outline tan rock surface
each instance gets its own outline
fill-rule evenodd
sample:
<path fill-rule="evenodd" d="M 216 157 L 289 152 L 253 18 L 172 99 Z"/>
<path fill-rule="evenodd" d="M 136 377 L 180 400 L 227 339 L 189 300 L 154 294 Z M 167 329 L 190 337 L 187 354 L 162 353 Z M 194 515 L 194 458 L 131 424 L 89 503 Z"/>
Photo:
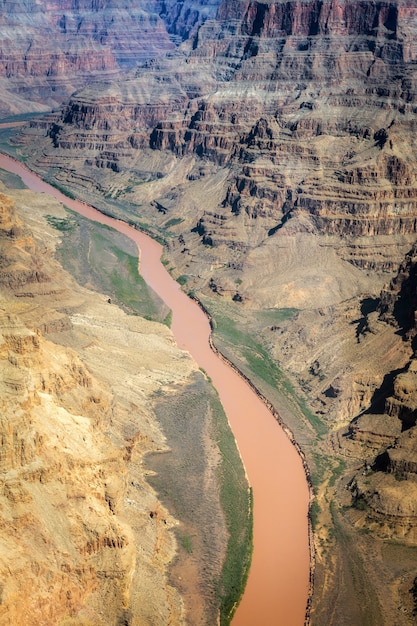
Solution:
<path fill-rule="evenodd" d="M 289 376 L 292 390 L 313 411 L 287 411 L 290 423 L 305 448 L 317 487 L 314 544 L 316 551 L 316 583 L 312 616 L 313 623 L 339 626 L 369 623 L 403 626 L 414 621 L 409 591 L 415 576 L 414 544 L 415 506 L 415 376 L 412 365 L 416 285 L 408 280 L 406 255 L 416 239 L 417 155 L 415 147 L 416 77 L 416 6 L 408 0 L 390 3 L 304 0 L 264 2 L 222 1 L 216 19 L 207 21 L 178 53 L 148 65 L 122 84 L 95 86 L 76 94 L 62 112 L 43 125 L 35 122 L 15 144 L 39 170 L 93 203 L 96 192 L 107 199 L 106 209 L 126 219 L 146 223 L 156 234 L 165 229 L 168 260 L 175 274 L 187 277 L 187 288 L 228 303 L 237 338 L 242 324 Z M 289 307 L 297 309 L 285 323 L 263 323 L 262 314 Z M 244 349 L 238 366 L 248 365 Z M 270 397 L 281 401 L 270 384 Z"/>
<path fill-rule="evenodd" d="M 212 277 L 221 293 L 229 294 L 238 269 L 244 298 L 265 307 L 290 306 L 309 308 L 333 305 L 362 293 L 378 293 L 415 239 L 415 148 L 408 138 L 413 135 L 415 69 L 409 35 L 415 21 L 415 7 L 404 1 L 395 10 L 382 3 L 355 4 L 328 0 L 324 3 L 310 2 L 222 2 L 215 20 L 208 20 L 178 52 L 148 64 L 124 81 L 92 86 L 77 93 L 47 127 L 34 123 L 23 139 L 23 152 L 34 153 L 32 163 L 87 198 L 94 189 L 110 199 L 109 209 L 132 220 L 144 220 L 157 230 L 172 219 L 182 221 L 170 226 L 172 251 L 179 274 L 189 275 L 189 287 L 206 289 Z"/>
<path fill-rule="evenodd" d="M 1 624 L 111 624 L 125 620 L 132 624 L 179 624 L 185 622 L 183 600 L 167 578 L 168 568 L 177 550 L 172 528 L 179 524 L 162 505 L 147 480 L 143 462 L 145 453 L 166 449 L 166 440 L 156 421 L 151 398 L 156 389 L 169 393 L 188 384 L 197 366 L 175 345 L 168 327 L 125 314 L 103 296 L 79 287 L 52 257 L 59 236 L 43 219 L 45 212 L 64 216 L 63 210 L 57 203 L 26 191 L 13 192 L 15 205 L 3 193 L 0 197 L 1 297 L 0 322 L 1 416 L 0 495 L 0 569 L 2 580 Z"/>

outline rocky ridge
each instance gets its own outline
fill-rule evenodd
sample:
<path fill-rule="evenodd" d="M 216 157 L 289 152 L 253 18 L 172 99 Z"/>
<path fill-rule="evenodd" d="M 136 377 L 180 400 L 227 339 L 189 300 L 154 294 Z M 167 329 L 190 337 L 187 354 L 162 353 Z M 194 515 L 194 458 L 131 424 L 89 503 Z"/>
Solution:
<path fill-rule="evenodd" d="M 171 251 L 179 274 L 187 275 L 189 288 L 203 289 L 261 307 L 293 307 L 316 312 L 302 314 L 320 320 L 320 309 L 332 316 L 352 300 L 352 315 L 363 318 L 358 300 L 376 298 L 416 239 L 416 156 L 412 142 L 415 102 L 415 51 L 411 37 L 417 16 L 410 2 L 320 3 L 312 1 L 286 3 L 222 2 L 215 20 L 207 20 L 181 49 L 163 59 L 149 62 L 127 81 L 80 91 L 46 129 L 35 121 L 22 138 L 22 149 L 30 153 L 33 139 L 42 144 L 31 161 L 45 172 L 58 170 L 57 179 L 87 198 L 91 187 L 123 205 L 131 220 L 139 213 L 157 228 L 169 223 Z M 326 376 L 327 385 L 320 393 L 330 418 L 346 419 L 364 408 L 381 381 L 382 371 L 371 381 L 365 377 L 346 386 L 339 365 L 339 383 L 346 393 L 324 396 L 334 377 Z M 397 355 L 392 344 L 391 369 L 404 365 L 401 349 Z M 317 356 L 313 349 L 304 366 L 314 369 Z M 293 357 L 285 350 L 276 358 L 285 359 L 291 370 Z M 358 353 L 358 336 L 353 333 L 352 349 Z M 324 336 L 323 352 L 333 350 Z"/>
<path fill-rule="evenodd" d="M 415 489 L 417 481 L 416 451 L 417 421 L 417 367 L 414 342 L 416 331 L 415 313 L 417 309 L 416 292 L 416 245 L 407 256 L 398 273 L 381 295 L 379 307 L 379 317 L 397 330 L 401 335 L 404 342 L 413 348 L 410 360 L 400 372 L 393 376 L 384 404 L 384 412 L 379 414 L 374 410 L 374 414 L 366 414 L 361 416 L 350 425 L 350 436 L 353 441 L 369 447 L 368 467 L 373 470 L 370 476 L 358 478 L 351 484 L 356 504 L 361 501 L 366 502 L 369 507 L 368 517 L 377 522 L 375 532 L 388 533 L 383 521 L 388 520 L 388 526 L 395 524 L 397 534 L 412 542 L 416 541 L 415 529 L 416 523 L 416 493 Z"/>
<path fill-rule="evenodd" d="M 414 52 L 411 35 L 415 17 L 412 6 L 405 2 L 392 5 L 382 2 L 359 4 L 314 1 L 298 3 L 221 3 L 216 20 L 208 20 L 179 52 L 141 68 L 134 79 L 77 93 L 47 131 L 54 150 L 42 159 L 42 168 L 57 159 L 73 177 L 73 183 L 89 180 L 107 194 L 122 194 L 125 201 L 140 205 L 160 225 L 165 211 L 155 212 L 155 206 L 181 206 L 187 220 L 179 229 L 188 251 L 183 260 L 192 265 L 194 249 L 201 258 L 205 245 L 217 249 L 213 255 L 242 268 L 248 277 L 258 255 L 279 256 L 278 250 L 299 232 L 320 234 L 336 252 L 335 274 L 349 272 L 365 292 L 368 269 L 376 275 L 393 270 L 412 243 L 416 231 L 414 162 L 416 157 L 407 138 L 414 132 Z M 214 198 L 191 208 L 185 187 L 187 179 L 217 188 L 219 171 L 225 172 L 222 189 L 217 189 Z M 127 171 L 140 180 L 145 148 L 148 153 L 145 183 L 157 177 L 166 178 L 167 171 L 177 167 L 177 186 L 166 180 L 146 188 L 135 185 L 125 194 Z M 269 293 L 269 307 L 279 299 L 289 303 L 287 291 L 270 280 L 262 290 Z M 321 302 L 329 304 L 347 295 L 336 276 L 326 298 L 323 291 Z M 248 297 L 262 299 L 249 278 L 243 281 Z M 215 277 L 219 288 L 228 290 L 229 277 L 226 270 Z M 192 168 L 184 174 L 180 169 L 187 156 Z M 389 236 L 390 248 L 377 243 Z M 106 178 L 107 168 L 112 171 L 111 188 Z M 210 163 L 215 178 L 201 163 Z M 160 204 L 145 207 L 152 197 Z M 164 154 L 165 168 L 159 156 L 148 152 Z"/>

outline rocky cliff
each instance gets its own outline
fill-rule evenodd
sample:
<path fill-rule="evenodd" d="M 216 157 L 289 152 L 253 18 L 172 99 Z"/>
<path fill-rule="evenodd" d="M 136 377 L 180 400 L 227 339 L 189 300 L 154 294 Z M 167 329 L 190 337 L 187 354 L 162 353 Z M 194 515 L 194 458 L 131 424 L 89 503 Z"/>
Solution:
<path fill-rule="evenodd" d="M 173 530 L 185 532 L 183 523 L 169 512 L 150 482 L 145 456 L 169 451 L 167 439 L 156 416 L 157 391 L 171 398 L 170 421 L 176 414 L 172 407 L 180 396 L 198 388 L 199 404 L 194 406 L 193 421 L 206 431 L 205 442 L 193 441 L 193 451 L 200 448 L 199 463 L 214 451 L 207 420 L 207 387 L 192 360 L 175 346 L 168 327 L 126 314 L 104 296 L 80 287 L 53 258 L 59 235 L 44 219 L 65 221 L 68 215 L 56 202 L 25 191 L 6 191 L 3 187 L 0 196 L 0 368 L 1 372 L 0 467 L 0 570 L 2 574 L 0 624 L 34 624 L 157 624 L 215 623 L 218 607 L 210 592 L 223 561 L 225 532 L 219 511 L 218 490 L 208 478 L 198 500 L 209 510 L 196 506 L 194 520 L 204 512 L 205 530 L 217 539 L 210 542 L 210 553 L 202 558 L 199 531 L 188 521 L 198 565 L 193 565 L 188 576 L 187 553 L 179 544 Z M 188 489 L 182 476 L 180 484 L 175 484 L 178 503 Z M 171 574 L 175 556 L 183 577 Z"/>
<path fill-rule="evenodd" d="M 251 250 L 257 246 L 259 253 L 278 246 L 295 232 L 312 232 L 339 240 L 337 266 L 346 268 L 363 286 L 366 270 L 392 271 L 412 241 L 416 231 L 415 210 L 414 148 L 407 138 L 413 133 L 415 108 L 414 84 L 415 52 L 411 36 L 416 13 L 410 3 L 361 2 L 308 2 L 280 3 L 222 2 L 215 20 L 207 20 L 181 50 L 163 61 L 149 63 L 127 82 L 93 88 L 76 95 L 48 131 L 54 148 L 51 159 L 62 158 L 69 164 L 73 151 L 83 149 L 83 158 L 76 163 L 76 170 L 97 181 L 103 177 L 96 168 L 118 172 L 137 171 L 138 150 L 149 149 L 167 155 L 176 163 L 197 158 L 194 169 L 186 175 L 194 181 L 202 176 L 201 163 L 209 163 L 228 174 L 222 188 L 203 210 L 194 209 L 188 220 L 187 249 L 195 248 L 197 232 L 203 245 L 220 248 L 216 253 L 245 266 L 249 273 Z M 181 186 L 166 184 L 161 186 L 162 198 L 166 189 L 180 203 L 189 204 Z M 134 188 L 125 200 L 142 205 L 150 196 L 147 189 Z M 395 243 L 389 251 L 377 244 L 386 235 Z M 269 305 L 276 301 L 276 287 L 271 281 Z M 366 245 L 350 245 L 362 237 L 366 238 Z M 117 178 L 112 178 L 112 190 L 117 193 Z M 164 176 L 158 164 L 154 176 Z M 253 285 L 247 285 L 248 295 L 253 296 Z M 153 219 L 160 222 L 163 215 L 153 214 Z M 122 176 L 119 191 L 126 190 Z"/>
<path fill-rule="evenodd" d="M 328 435 L 308 440 L 312 425 L 304 415 L 302 427 L 289 415 L 317 476 L 317 502 L 321 510 L 315 529 L 317 577 L 312 617 L 316 624 L 382 623 L 403 625 L 413 623 L 408 601 L 415 567 L 406 546 L 415 544 L 415 325 L 414 244 L 416 239 L 417 157 L 415 148 L 417 7 L 410 0 L 384 1 L 305 0 L 261 2 L 223 0 L 214 19 L 207 19 L 176 51 L 145 64 L 125 81 L 91 87 L 75 94 L 59 115 L 31 125 L 14 144 L 38 169 L 90 200 L 97 192 L 106 198 L 108 210 L 166 235 L 168 256 L 177 273 L 187 279 L 187 287 L 209 297 L 235 303 L 238 319 L 246 319 L 275 362 L 281 365 Z M 294 308 L 293 316 L 277 324 L 265 324 L 259 311 Z M 361 604 L 369 609 L 367 614 L 354 613 Z M 382 542 L 387 538 L 396 540 L 395 547 Z M 365 537 L 356 531 L 376 531 Z"/>
<path fill-rule="evenodd" d="M 117 3 L 110 0 L 70 0 L 37 2 L 30 0 L 23 2 L 4 3 L 0 17 L 0 82 L 2 89 L 0 104 L 0 114 L 43 110 L 61 105 L 76 89 L 98 80 L 114 80 L 146 60 L 172 49 L 215 10 L 216 2 L 190 3 L 132 0 Z"/>
<path fill-rule="evenodd" d="M 402 370 L 392 376 L 381 415 L 375 410 L 361 416 L 350 425 L 350 438 L 359 445 L 368 447 L 368 467 L 373 470 L 367 478 L 360 477 L 353 481 L 351 486 L 355 500 L 369 505 L 368 523 L 370 519 L 375 532 L 387 533 L 386 520 L 388 520 L 388 527 L 393 524 L 396 528 L 396 533 L 415 543 L 417 468 L 416 464 L 417 408 L 417 366 L 414 341 L 416 333 L 417 288 L 416 277 L 416 247 L 414 246 L 400 267 L 398 273 L 387 287 L 381 294 L 379 305 L 379 318 L 394 327 L 403 338 L 403 342 L 413 348 L 410 360 Z M 379 406 L 374 402 L 374 409 Z"/>

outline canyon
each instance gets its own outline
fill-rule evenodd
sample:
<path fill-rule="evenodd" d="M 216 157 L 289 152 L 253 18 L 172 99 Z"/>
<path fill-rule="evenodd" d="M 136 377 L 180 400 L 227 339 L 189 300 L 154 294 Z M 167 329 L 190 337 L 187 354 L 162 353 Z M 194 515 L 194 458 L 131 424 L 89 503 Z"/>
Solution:
<path fill-rule="evenodd" d="M 153 0 L 149 2 L 130 0 L 119 2 L 104 0 L 80 0 L 48 1 L 25 0 L 21 2 L 9 2 L 3 3 L 0 19 L 0 112 L 2 116 L 22 113 L 46 111 L 63 104 L 76 89 L 95 81 L 111 81 L 127 74 L 138 64 L 175 48 L 176 43 L 187 37 L 194 28 L 214 13 L 216 4 L 209 0 L 200 6 L 192 4 L 189 0 L 179 3 L 171 1 Z"/>
<path fill-rule="evenodd" d="M 222 316 L 234 320 L 241 336 L 262 346 L 265 363 L 269 359 L 285 373 L 287 383 L 270 382 L 253 367 L 254 357 L 214 326 L 214 342 L 250 378 L 274 406 L 304 452 L 312 477 L 315 496 L 311 510 L 314 584 L 309 616 L 312 624 L 356 625 L 360 623 L 406 626 L 415 620 L 416 476 L 416 370 L 415 353 L 417 186 L 417 156 L 415 147 L 417 7 L 410 0 L 298 0 L 265 2 L 224 0 L 187 20 L 173 17 L 174 7 L 155 10 L 168 34 L 163 56 L 155 50 L 123 76 L 111 66 L 105 82 L 91 82 L 71 95 L 60 109 L 32 121 L 6 146 L 8 151 L 27 160 L 36 172 L 94 205 L 99 197 L 105 211 L 164 239 L 166 260 L 173 275 L 219 320 Z"/>
<path fill-rule="evenodd" d="M 249 574 L 243 597 L 233 621 L 237 625 L 252 624 L 255 619 L 261 619 L 264 624 L 275 624 L 277 620 L 296 626 L 303 621 L 309 589 L 310 551 L 307 522 L 309 491 L 305 476 L 306 469 L 300 454 L 278 423 L 266 400 L 214 349 L 210 340 L 211 330 L 208 316 L 195 301 L 187 296 L 161 263 L 161 245 L 122 221 L 116 220 L 86 204 L 70 198 L 46 183 L 17 161 L 0 154 L 0 166 L 20 179 L 30 189 L 52 197 L 64 204 L 67 209 L 107 228 L 114 235 L 120 233 L 136 244 L 140 252 L 140 274 L 146 281 L 146 285 L 168 306 L 173 334 L 178 346 L 190 354 L 213 383 L 223 406 L 245 466 L 244 472 L 232 435 L 218 417 L 211 420 L 210 435 L 217 440 L 222 461 L 216 467 L 217 481 L 209 457 L 200 459 L 199 452 L 201 445 L 195 437 L 202 437 L 190 389 L 167 398 L 166 390 L 160 390 L 157 417 L 163 428 L 173 455 L 153 457 L 152 467 L 158 467 L 156 477 L 147 480 L 158 485 L 161 496 L 176 510 L 182 511 L 183 523 L 190 516 L 181 505 L 185 498 L 193 519 L 199 518 L 199 510 L 204 511 L 204 520 L 193 524 L 194 533 L 187 543 L 196 552 L 195 545 L 202 541 L 210 558 L 210 572 L 219 558 L 219 544 L 211 535 L 213 529 L 208 521 L 223 513 L 228 531 L 227 553 L 221 578 L 215 585 L 223 591 L 220 597 L 220 621 L 229 623 L 242 590 L 238 577 Z M 86 247 L 85 226 L 46 215 L 47 220 L 64 232 L 72 231 L 79 241 L 76 252 L 72 248 L 73 241 L 67 241 L 61 257 L 72 265 L 86 266 L 82 250 Z M 101 265 L 98 276 L 94 272 L 98 250 L 93 236 L 88 243 L 88 280 L 98 280 L 104 286 L 103 278 L 108 272 L 110 247 L 99 244 L 104 253 L 98 255 Z M 207 559 L 197 555 L 198 567 L 179 556 L 175 569 L 185 573 L 176 582 L 193 579 L 193 588 L 200 586 L 200 573 L 209 569 Z M 204 609 L 204 617 L 197 614 L 202 601 L 188 597 L 187 588 L 182 581 L 180 586 L 189 602 L 186 622 L 194 623 L 197 618 L 209 623 L 215 619 L 216 597 Z M 198 477 L 203 470 L 205 483 L 219 483 L 222 511 L 218 511 L 209 494 L 212 489 L 205 487 L 203 500 L 197 509 L 194 500 L 201 497 Z M 173 468 L 187 471 L 187 480 L 172 477 Z M 245 475 L 249 480 L 255 499 L 252 505 Z M 129 285 L 129 293 L 137 298 L 138 286 Z M 120 257 L 118 271 L 123 276 L 123 263 Z M 86 224 L 94 236 L 97 226 Z M 139 619 L 132 607 L 132 623 Z M 231 571 L 232 581 L 227 581 L 226 570 Z M 203 577 L 205 587 L 210 580 L 206 573 Z M 126 364 L 135 374 L 135 363 Z M 211 499 L 210 510 L 202 503 Z M 253 531 L 248 519 L 248 511 L 253 520 Z M 176 405 L 181 406 L 182 414 L 177 414 Z M 220 411 L 213 406 L 212 410 L 215 415 Z M 291 481 L 285 476 L 288 471 L 291 475 Z"/>
<path fill-rule="evenodd" d="M 228 468 L 232 463 L 234 476 L 244 475 L 236 448 L 230 442 L 226 468 L 221 450 L 225 438 L 218 433 L 227 423 L 210 384 L 187 352 L 177 347 L 168 326 L 122 310 L 113 299 L 76 283 L 53 255 L 66 231 L 82 238 L 74 260 L 82 261 L 87 236 L 90 262 L 106 241 L 103 270 L 116 264 L 120 272 L 133 247 L 126 238 L 70 216 L 64 206 L 47 195 L 20 189 L 15 179 L 7 176 L 0 195 L 1 211 L 1 370 L 2 392 L 1 505 L 2 511 L 0 565 L 3 576 L 0 623 L 74 624 L 213 623 L 218 619 L 222 578 L 229 531 L 220 496 L 222 480 L 227 482 L 229 492 L 233 481 Z M 142 307 L 153 303 L 153 316 L 167 313 L 155 294 L 142 289 Z M 174 495 L 176 515 L 162 503 Z M 176 478 L 167 474 L 172 464 L 184 470 Z M 243 479 L 243 500 L 247 499 L 247 482 Z M 187 403 L 193 395 L 192 417 Z M 84 275 L 94 281 L 94 271 Z"/>

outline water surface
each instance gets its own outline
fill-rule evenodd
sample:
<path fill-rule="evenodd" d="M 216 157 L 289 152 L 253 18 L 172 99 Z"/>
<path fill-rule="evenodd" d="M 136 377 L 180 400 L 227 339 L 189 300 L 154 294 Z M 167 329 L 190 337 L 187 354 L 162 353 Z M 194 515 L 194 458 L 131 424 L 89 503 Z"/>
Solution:
<path fill-rule="evenodd" d="M 160 262 L 162 247 L 148 236 L 120 221 L 106 216 L 82 202 L 70 199 L 31 172 L 23 165 L 4 155 L 0 155 L 0 167 L 20 176 L 29 189 L 51 195 L 73 210 L 97 222 L 113 227 L 135 241 L 140 251 L 140 272 L 147 283 L 173 311 L 172 329 L 179 347 L 187 350 L 211 378 L 218 392 L 238 445 L 254 495 L 254 547 L 252 563 L 245 592 L 232 622 L 233 626 L 303 626 L 308 593 L 310 567 L 307 518 L 309 491 L 301 459 L 296 450 L 269 410 L 248 384 L 230 367 L 213 352 L 209 344 L 210 327 L 207 318 L 197 304 L 185 295 Z"/>

